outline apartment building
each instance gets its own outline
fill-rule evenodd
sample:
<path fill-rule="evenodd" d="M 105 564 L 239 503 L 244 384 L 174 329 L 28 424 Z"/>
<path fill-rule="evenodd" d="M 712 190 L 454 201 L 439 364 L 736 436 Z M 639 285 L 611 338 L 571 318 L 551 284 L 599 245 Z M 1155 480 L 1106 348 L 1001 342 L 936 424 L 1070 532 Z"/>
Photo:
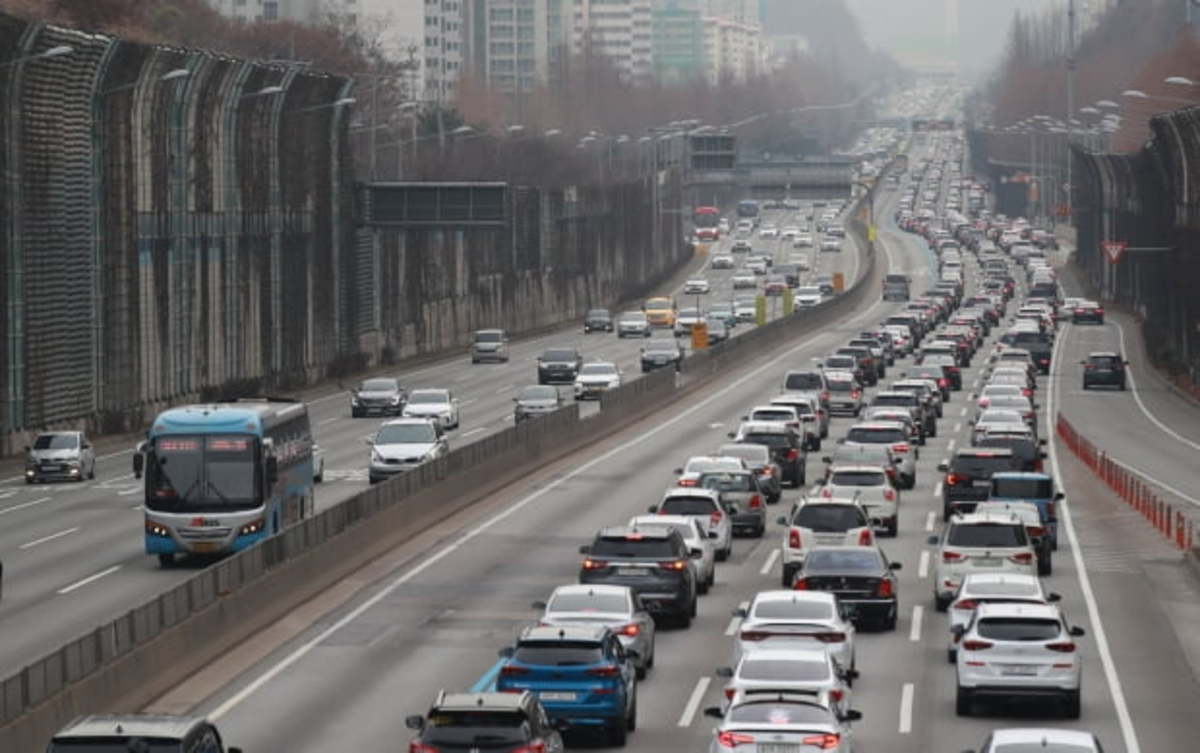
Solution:
<path fill-rule="evenodd" d="M 761 73 L 764 47 L 760 26 L 736 20 L 726 16 L 705 16 L 703 20 L 705 64 L 708 81 L 714 85 L 723 80 L 742 82 Z"/>
<path fill-rule="evenodd" d="M 570 21 L 572 17 L 573 0 L 470 0 L 464 23 L 466 44 L 464 55 L 469 71 L 476 77 L 486 81 L 493 91 L 509 94 L 530 91 L 537 87 L 562 80 L 570 50 Z"/>
<path fill-rule="evenodd" d="M 656 80 L 660 83 L 668 84 L 685 82 L 706 77 L 703 14 L 695 0 L 660 0 L 653 9 L 652 40 L 652 53 Z"/>
<path fill-rule="evenodd" d="M 291 21 L 310 24 L 324 20 L 330 13 L 354 20 L 360 0 L 209 0 L 210 4 L 223 15 L 244 22 L 256 22 Z"/>
<path fill-rule="evenodd" d="M 628 82 L 638 83 L 650 80 L 654 72 L 653 49 L 653 0 L 574 0 L 574 13 L 572 31 L 572 52 L 586 61 L 591 56 L 606 58 Z"/>

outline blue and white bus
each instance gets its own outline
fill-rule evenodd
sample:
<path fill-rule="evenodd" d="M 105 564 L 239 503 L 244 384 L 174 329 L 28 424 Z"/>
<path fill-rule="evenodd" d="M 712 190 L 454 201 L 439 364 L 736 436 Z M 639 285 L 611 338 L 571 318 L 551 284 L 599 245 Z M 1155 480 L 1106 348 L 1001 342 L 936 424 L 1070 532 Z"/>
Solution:
<path fill-rule="evenodd" d="M 307 409 L 301 402 L 270 398 L 172 408 L 158 414 L 133 460 L 135 477 L 145 477 L 144 500 L 146 553 L 157 555 L 162 567 L 172 566 L 177 554 L 217 554 L 238 551 L 276 533 L 314 512 L 314 445 Z"/>
<path fill-rule="evenodd" d="M 751 200 L 741 200 L 737 206 L 737 214 L 739 218 L 753 219 L 757 219 L 759 215 L 759 206 L 757 201 Z"/>

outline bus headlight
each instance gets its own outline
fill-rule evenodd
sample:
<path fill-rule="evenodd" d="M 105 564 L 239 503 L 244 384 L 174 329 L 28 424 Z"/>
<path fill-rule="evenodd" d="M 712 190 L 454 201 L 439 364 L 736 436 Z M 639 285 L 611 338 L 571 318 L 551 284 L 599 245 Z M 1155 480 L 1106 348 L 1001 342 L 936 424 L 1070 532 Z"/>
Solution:
<path fill-rule="evenodd" d="M 145 530 L 148 535 L 160 537 L 169 537 L 169 532 L 168 528 L 161 524 L 150 520 L 145 520 Z"/>
<path fill-rule="evenodd" d="M 239 531 L 239 535 L 250 535 L 259 533 L 263 531 L 265 526 L 265 518 L 260 518 L 242 526 Z"/>

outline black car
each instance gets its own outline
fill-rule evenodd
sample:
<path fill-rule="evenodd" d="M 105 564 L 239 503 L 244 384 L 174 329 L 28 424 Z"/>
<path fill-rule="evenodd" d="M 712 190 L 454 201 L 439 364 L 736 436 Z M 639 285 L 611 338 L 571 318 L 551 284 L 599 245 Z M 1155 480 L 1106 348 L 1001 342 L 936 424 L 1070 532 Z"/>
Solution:
<path fill-rule="evenodd" d="M 1052 339 L 1047 333 L 1021 330 L 1005 333 L 1001 338 L 1001 342 L 1010 347 L 1021 348 L 1029 351 L 1035 365 L 1041 374 L 1049 374 L 1051 363 L 1053 347 Z"/>
<path fill-rule="evenodd" d="M 606 309 L 594 309 L 588 311 L 584 317 L 583 330 L 585 334 L 598 331 L 605 332 L 610 332 L 614 331 L 614 321 L 611 312 Z"/>
<path fill-rule="evenodd" d="M 1101 385 L 1114 386 L 1121 390 L 1126 390 L 1126 377 L 1125 368 L 1128 364 L 1120 354 L 1112 352 L 1093 352 L 1081 363 L 1084 368 L 1082 380 L 1083 389 Z"/>
<path fill-rule="evenodd" d="M 401 386 L 399 380 L 392 378 L 371 378 L 363 381 L 351 393 L 351 413 L 354 418 L 372 415 L 389 416 L 401 416 L 407 400 L 407 393 Z"/>
<path fill-rule="evenodd" d="M 641 356 L 641 369 L 644 374 L 657 369 L 670 367 L 679 370 L 683 354 L 674 336 L 660 337 L 651 338 L 642 349 Z"/>
<path fill-rule="evenodd" d="M 579 351 L 572 347 L 548 348 L 537 360 L 538 384 L 545 384 L 562 383 L 573 384 L 576 377 L 583 364 L 583 358 Z"/>
<path fill-rule="evenodd" d="M 656 617 L 673 617 L 686 628 L 696 614 L 697 588 L 694 568 L 689 561 L 695 554 L 690 552 L 680 533 L 673 528 L 653 528 L 610 527 L 599 531 L 592 544 L 579 548 L 585 557 L 581 564 L 579 580 L 582 584 L 626 585 L 640 596 L 648 611 Z"/>
<path fill-rule="evenodd" d="M 922 356 L 919 365 L 938 366 L 944 366 L 944 377 L 948 380 L 949 386 L 952 391 L 962 391 L 962 377 L 960 368 L 956 356 L 943 354 L 930 354 L 932 355 Z"/>
<path fill-rule="evenodd" d="M 739 432 L 730 436 L 738 443 L 763 445 L 767 447 L 773 460 L 779 465 L 782 475 L 782 482 L 789 483 L 795 488 L 806 484 L 806 466 L 807 454 L 801 434 L 786 425 L 770 422 L 745 422 Z"/>
<path fill-rule="evenodd" d="M 888 560 L 880 548 L 860 546 L 819 546 L 809 551 L 792 584 L 793 590 L 811 590 L 831 592 L 836 595 L 838 603 L 852 608 L 855 626 L 871 625 L 886 630 L 895 630 L 898 610 L 898 581 L 894 574 L 901 566 Z"/>
<path fill-rule="evenodd" d="M 1088 322 L 1103 325 L 1105 321 L 1104 316 L 1104 310 L 1098 303 L 1090 301 L 1083 301 L 1075 305 L 1071 312 L 1071 322 L 1074 324 L 1079 324 L 1083 322 Z"/>
<path fill-rule="evenodd" d="M 795 288 L 799 286 L 800 282 L 800 272 L 799 265 L 795 264 L 780 264 L 773 267 L 773 271 L 777 274 L 782 275 L 785 279 L 786 283 L 789 288 Z"/>
<path fill-rule="evenodd" d="M 930 379 L 935 381 L 942 395 L 943 402 L 949 402 L 952 384 L 950 372 L 948 367 L 940 364 L 921 365 L 911 366 L 901 376 L 907 379 Z"/>
<path fill-rule="evenodd" d="M 553 386 L 533 385 L 523 388 L 517 397 L 513 398 L 515 403 L 514 412 L 514 423 L 520 423 L 525 420 L 553 412 L 563 407 L 565 403 L 558 389 Z"/>
<path fill-rule="evenodd" d="M 956 512 L 968 513 L 973 511 L 977 503 L 988 499 L 991 486 L 991 478 L 994 473 L 1020 470 L 1012 449 L 998 447 L 964 447 L 956 450 L 950 460 L 941 462 L 937 469 L 945 474 L 942 485 L 943 505 L 943 519 L 947 520 Z"/>
<path fill-rule="evenodd" d="M 440 691 L 427 714 L 405 717 L 406 727 L 417 731 L 417 736 L 410 742 L 409 751 L 461 751 L 480 750 L 479 743 L 485 740 L 488 753 L 518 753 L 537 750 L 547 753 L 561 753 L 564 749 L 561 733 L 570 725 L 565 719 L 550 719 L 533 692 L 452 692 Z"/>
<path fill-rule="evenodd" d="M 876 358 L 869 347 L 848 345 L 839 348 L 834 352 L 839 355 L 851 355 L 856 358 L 863 377 L 864 383 L 869 386 L 875 386 L 880 378 L 886 375 L 886 366 L 881 359 Z"/>
<path fill-rule="evenodd" d="M 1042 447 L 1045 443 L 1046 439 L 1035 439 L 1030 431 L 1015 431 L 1011 432 L 998 429 L 991 429 L 982 438 L 976 441 L 975 447 L 980 449 L 991 448 L 1006 448 L 1012 451 L 1014 460 L 1014 466 L 1013 470 L 1025 472 L 1041 472 L 1043 468 L 1043 460 L 1047 457 L 1046 452 Z"/>

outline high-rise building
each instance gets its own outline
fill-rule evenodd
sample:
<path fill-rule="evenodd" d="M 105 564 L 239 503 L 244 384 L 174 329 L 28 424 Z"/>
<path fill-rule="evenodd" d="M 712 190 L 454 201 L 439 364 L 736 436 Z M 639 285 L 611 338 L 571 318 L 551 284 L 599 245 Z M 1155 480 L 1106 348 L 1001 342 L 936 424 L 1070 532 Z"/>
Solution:
<path fill-rule="evenodd" d="M 637 83 L 650 80 L 654 73 L 652 32 L 653 26 L 652 0 L 575 0 L 572 34 L 573 52 L 587 63 L 587 57 L 605 57 L 628 82 Z"/>
<path fill-rule="evenodd" d="M 758 74 L 762 69 L 763 45 L 760 25 L 740 21 L 724 16 L 707 16 L 703 18 L 705 62 L 707 77 L 710 83 L 715 85 L 723 80 L 742 82 Z"/>
<path fill-rule="evenodd" d="M 656 80 L 661 83 L 678 83 L 706 77 L 704 37 L 704 26 L 702 13 L 695 0 L 660 0 L 653 10 L 652 41 L 652 53 Z"/>
<path fill-rule="evenodd" d="M 291 21 L 310 24 L 319 22 L 331 15 L 355 20 L 358 0 L 209 0 L 210 4 L 223 15 L 243 22 L 254 22 Z"/>
<path fill-rule="evenodd" d="M 472 0 L 464 24 L 469 45 L 465 55 L 469 69 L 473 75 L 485 81 L 493 91 L 510 94 L 530 91 L 535 88 L 560 81 L 570 44 L 569 30 L 563 23 L 571 18 L 571 0 Z"/>

